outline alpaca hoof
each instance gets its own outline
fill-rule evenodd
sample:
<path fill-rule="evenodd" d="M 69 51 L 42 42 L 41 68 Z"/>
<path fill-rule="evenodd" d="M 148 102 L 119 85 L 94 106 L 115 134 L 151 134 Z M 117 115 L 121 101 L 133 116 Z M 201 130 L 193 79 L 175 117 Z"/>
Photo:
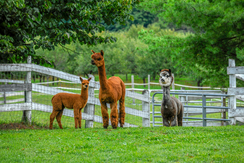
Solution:
<path fill-rule="evenodd" d="M 113 129 L 117 129 L 117 127 L 113 127 Z"/>

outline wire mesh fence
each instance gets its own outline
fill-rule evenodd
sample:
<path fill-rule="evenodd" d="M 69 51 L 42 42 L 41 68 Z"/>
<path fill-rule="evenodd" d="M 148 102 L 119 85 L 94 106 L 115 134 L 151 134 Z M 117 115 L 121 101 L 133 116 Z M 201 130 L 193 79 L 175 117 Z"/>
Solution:
<path fill-rule="evenodd" d="M 8 88 L 6 87 L 10 85 L 10 87 L 14 85 L 20 84 L 24 84 L 24 82 L 26 78 L 26 72 L 0 72 L 1 79 L 0 80 L 1 91 L 0 94 L 0 105 L 9 104 L 15 104 L 15 107 L 18 107 L 18 104 L 25 103 L 25 92 L 24 90 L 20 91 L 21 90 L 14 90 L 12 91 L 8 90 L 4 91 L 4 89 Z M 12 112 L 0 112 L 0 123 L 20 122 L 22 119 L 23 111 L 16 111 Z M 20 86 L 22 85 L 17 85 Z"/>

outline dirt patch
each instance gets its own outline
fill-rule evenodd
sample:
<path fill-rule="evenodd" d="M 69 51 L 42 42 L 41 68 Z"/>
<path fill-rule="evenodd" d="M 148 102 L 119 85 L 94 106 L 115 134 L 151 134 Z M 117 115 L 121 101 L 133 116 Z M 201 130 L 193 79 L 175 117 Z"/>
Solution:
<path fill-rule="evenodd" d="M 0 130 L 19 129 L 48 129 L 48 127 L 46 126 L 39 126 L 35 124 L 29 125 L 25 123 L 9 123 L 7 124 L 0 124 Z"/>

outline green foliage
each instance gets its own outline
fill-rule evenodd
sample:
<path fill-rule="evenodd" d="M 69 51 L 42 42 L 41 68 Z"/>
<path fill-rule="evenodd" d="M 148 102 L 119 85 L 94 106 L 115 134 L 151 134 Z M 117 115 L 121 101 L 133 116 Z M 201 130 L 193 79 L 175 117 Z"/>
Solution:
<path fill-rule="evenodd" d="M 151 26 L 146 30 L 144 29 L 139 32 L 139 38 L 146 43 L 149 47 L 146 51 L 146 55 L 142 57 L 140 61 L 144 67 L 144 71 L 146 76 L 146 74 L 151 74 L 154 78 L 159 73 L 161 69 L 168 68 L 166 69 L 170 68 L 175 75 L 185 75 L 184 72 L 184 68 L 180 68 L 176 65 L 175 64 L 175 59 L 178 54 L 179 50 L 179 47 L 183 46 L 182 45 L 182 41 L 189 34 L 179 33 L 172 30 L 169 30 L 161 29 L 157 26 Z M 139 68 L 139 69 L 143 68 L 143 67 Z M 179 62 L 180 64 L 180 61 L 176 61 Z"/>
<path fill-rule="evenodd" d="M 94 47 L 90 47 L 86 45 L 81 45 L 78 43 L 73 43 L 69 45 L 63 46 L 58 46 L 55 50 L 50 52 L 46 50 L 45 51 L 39 50 L 36 51 L 37 55 L 41 56 L 47 60 L 53 61 L 57 69 L 60 70 L 79 75 L 86 75 L 90 73 L 97 74 L 97 67 L 91 64 L 91 54 L 92 54 L 91 50 L 98 52 L 101 50 L 103 50 L 105 54 L 106 71 L 108 75 L 113 75 L 117 73 L 123 74 L 132 73 L 136 73 L 137 61 L 137 57 L 140 56 L 141 49 L 146 49 L 147 45 L 143 43 L 137 38 L 128 38 L 128 32 L 105 32 L 96 34 L 100 37 L 115 37 L 119 39 L 114 43 L 108 43 L 110 44 L 102 43 Z"/>
<path fill-rule="evenodd" d="M 163 127 L 145 128 L 119 128 L 115 130 L 109 129 L 86 128 L 76 129 L 35 130 L 1 130 L 0 133 L 0 156 L 0 162 L 244 162 L 243 151 L 243 140 L 244 131 L 242 126 L 222 126 L 220 127 L 177 127 L 167 128 Z"/>
<path fill-rule="evenodd" d="M 36 58 L 34 49 L 43 48 L 41 49 L 53 50 L 58 44 L 62 46 L 76 41 L 80 43 L 80 44 L 95 45 L 102 43 L 115 42 L 115 37 L 102 37 L 96 35 L 96 31 L 99 32 L 104 31 L 104 27 L 103 22 L 109 25 L 116 23 L 125 24 L 127 19 L 131 19 L 133 18 L 130 14 L 132 7 L 140 1 L 134 0 L 125 1 L 119 0 L 112 1 L 108 0 L 99 1 L 89 0 L 84 1 L 82 0 L 61 1 L 45 0 L 37 0 L 33 1 L 27 0 L 21 0 L 17 1 L 9 0 L 2 0 L 0 3 L 1 8 L 0 17 L 0 25 L 1 29 L 0 36 L 0 60 L 2 63 L 13 62 L 19 62 L 26 59 L 27 55 L 32 55 L 34 59 L 41 60 L 37 56 Z"/>
<path fill-rule="evenodd" d="M 136 26 L 139 25 L 146 27 L 149 25 L 154 23 L 158 21 L 158 19 L 156 15 L 142 9 L 138 9 L 135 7 L 134 7 L 131 12 L 131 14 L 133 17 L 133 19 L 132 20 L 128 20 L 125 25 L 120 25 L 122 24 L 117 23 L 113 25 L 106 25 L 105 23 L 105 29 L 111 31 L 116 32 L 114 31 L 119 31 L 123 30 L 124 31 L 129 30 L 131 26 L 136 25 Z"/>
<path fill-rule="evenodd" d="M 185 69 L 187 73 L 191 74 L 196 78 L 202 78 L 204 82 L 208 82 L 212 86 L 217 86 L 228 87 L 228 76 L 225 68 L 228 66 L 228 59 L 235 59 L 237 67 L 243 63 L 244 32 L 243 29 L 244 16 L 243 12 L 244 8 L 244 3 L 238 0 L 226 1 L 228 0 L 205 1 L 196 1 L 188 0 L 190 1 L 178 0 L 180 1 L 169 0 L 159 1 L 161 0 L 149 1 L 147 0 L 139 4 L 147 10 L 154 13 L 158 13 L 158 16 L 163 18 L 167 22 L 171 22 L 179 26 L 186 25 L 192 28 L 195 34 L 187 37 L 181 41 L 181 47 L 177 48 L 177 53 L 173 54 L 175 64 L 182 69 Z M 177 43 L 168 43 L 171 45 L 178 45 L 178 41 Z"/>

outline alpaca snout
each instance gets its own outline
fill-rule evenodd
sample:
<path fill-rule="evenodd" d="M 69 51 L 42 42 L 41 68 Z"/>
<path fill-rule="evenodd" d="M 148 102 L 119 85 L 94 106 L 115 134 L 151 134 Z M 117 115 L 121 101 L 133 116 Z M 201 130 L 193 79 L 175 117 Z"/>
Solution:
<path fill-rule="evenodd" d="M 165 82 L 166 81 L 162 78 L 161 77 L 161 82 Z"/>
<path fill-rule="evenodd" d="M 95 65 L 95 64 L 94 60 L 91 60 L 91 64 L 94 65 Z"/>

